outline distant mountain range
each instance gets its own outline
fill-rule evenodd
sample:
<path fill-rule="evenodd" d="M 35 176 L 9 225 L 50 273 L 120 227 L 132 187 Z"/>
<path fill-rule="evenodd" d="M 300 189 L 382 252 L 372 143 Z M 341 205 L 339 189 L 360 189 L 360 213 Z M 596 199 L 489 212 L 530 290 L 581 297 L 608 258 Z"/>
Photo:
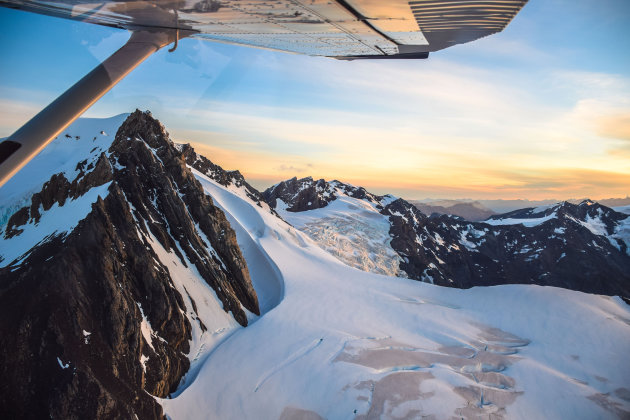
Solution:
<path fill-rule="evenodd" d="M 564 201 L 562 200 L 530 200 L 522 199 L 508 200 L 502 199 L 488 200 L 452 199 L 448 200 L 440 199 L 426 199 L 422 200 L 408 200 L 427 214 L 436 213 L 457 215 L 472 221 L 476 221 L 485 220 L 484 216 L 488 213 L 498 214 L 525 208 L 530 208 L 553 204 Z M 630 197 L 624 198 L 613 198 L 596 200 L 600 204 L 609 207 L 621 207 L 630 205 Z M 578 204 L 589 198 L 565 200 L 570 203 Z M 485 210 L 487 213 L 483 212 L 477 212 L 473 209 Z"/>
<path fill-rule="evenodd" d="M 466 202 L 454 200 L 443 200 L 426 203 L 419 201 L 410 200 L 409 202 L 417 207 L 422 212 L 427 215 L 438 214 L 448 214 L 458 216 L 470 221 L 482 221 L 497 213 L 485 206 L 480 201 L 474 201 Z"/>
<path fill-rule="evenodd" d="M 388 195 L 380 196 L 369 193 L 364 188 L 351 186 L 337 181 L 314 180 L 308 177 L 300 179 L 294 178 L 272 186 L 263 193 L 265 200 L 287 221 L 308 234 L 325 248 L 344 261 L 361 269 L 392 275 L 404 275 L 414 279 L 446 286 L 463 288 L 515 283 L 549 285 L 588 292 L 630 297 L 630 216 L 589 200 L 576 204 L 565 202 L 492 216 L 484 222 L 471 222 L 456 216 L 435 214 L 429 217 L 408 201 Z M 481 210 L 471 202 L 465 207 Z"/>

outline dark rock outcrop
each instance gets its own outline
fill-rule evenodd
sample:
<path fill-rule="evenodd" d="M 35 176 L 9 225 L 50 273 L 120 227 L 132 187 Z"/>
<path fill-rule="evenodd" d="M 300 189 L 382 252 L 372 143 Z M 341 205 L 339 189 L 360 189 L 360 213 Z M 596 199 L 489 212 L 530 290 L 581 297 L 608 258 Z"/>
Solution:
<path fill-rule="evenodd" d="M 504 284 L 534 284 L 554 286 L 591 293 L 626 296 L 630 296 L 630 259 L 624 242 L 613 237 L 595 234 L 587 227 L 589 220 L 601 220 L 609 235 L 613 235 L 616 224 L 628 217 L 603 206 L 587 202 L 577 205 L 566 202 L 537 213 L 530 209 L 521 210 L 492 218 L 532 219 L 549 218 L 545 222 L 528 227 L 521 224 L 491 225 L 481 222 L 469 222 L 457 217 L 445 215 L 427 217 L 414 206 L 400 198 L 386 207 L 383 213 L 390 216 L 392 241 L 391 245 L 403 260 L 400 267 L 412 278 L 446 286 L 463 288 Z"/>
<path fill-rule="evenodd" d="M 316 209 L 325 207 L 331 202 L 337 199 L 337 191 L 354 198 L 370 201 L 379 205 L 384 197 L 375 195 L 368 192 L 363 187 L 355 187 L 335 180 L 328 182 L 323 179 L 315 180 L 311 176 L 300 179 L 294 178 L 279 183 L 269 188 L 262 193 L 263 197 L 272 208 L 276 208 L 278 199 L 283 201 L 287 206 L 286 211 L 297 212 Z"/>
<path fill-rule="evenodd" d="M 275 209 L 277 205 L 277 199 L 281 200 L 288 205 L 286 211 L 297 212 L 325 207 L 330 202 L 336 199 L 332 186 L 322 179 L 316 181 L 311 177 L 299 179 L 295 177 L 275 185 L 263 192 L 263 196 L 268 204 Z"/>
<path fill-rule="evenodd" d="M 111 182 L 105 197 L 99 197 L 87 215 L 72 231 L 51 237 L 31 250 L 23 262 L 0 269 L 0 370 L 3 380 L 0 386 L 0 412 L 5 418 L 162 418 L 162 409 L 152 396 L 163 397 L 174 391 L 189 366 L 188 354 L 192 322 L 199 322 L 194 301 L 185 299 L 174 285 L 172 275 L 153 249 L 155 243 L 178 256 L 180 265 L 195 267 L 199 274 L 214 290 L 224 309 L 245 326 L 248 320 L 242 307 L 258 314 L 258 301 L 234 234 L 224 215 L 205 194 L 161 125 L 148 114 L 136 111 L 121 126 L 108 152 L 92 163 L 79 165 L 80 175 L 70 183 L 63 175 L 53 175 L 40 192 L 33 196 L 31 205 L 20 210 L 12 217 L 5 233 L 6 238 L 19 235 L 21 226 L 40 217 L 38 210 L 76 198 L 93 187 Z M 151 325 L 152 339 L 147 337 L 142 325 Z"/>

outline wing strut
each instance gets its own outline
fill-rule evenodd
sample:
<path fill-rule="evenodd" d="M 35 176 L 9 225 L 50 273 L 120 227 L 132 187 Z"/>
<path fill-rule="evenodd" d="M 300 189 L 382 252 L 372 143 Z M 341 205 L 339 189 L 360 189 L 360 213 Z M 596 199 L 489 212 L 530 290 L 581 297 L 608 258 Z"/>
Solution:
<path fill-rule="evenodd" d="M 127 43 L 89 73 L 9 137 L 0 143 L 0 187 L 4 184 L 36 155 L 63 130 L 68 126 L 138 65 L 152 54 L 183 35 L 174 29 L 162 29 L 158 31 L 141 30 L 133 32 Z"/>

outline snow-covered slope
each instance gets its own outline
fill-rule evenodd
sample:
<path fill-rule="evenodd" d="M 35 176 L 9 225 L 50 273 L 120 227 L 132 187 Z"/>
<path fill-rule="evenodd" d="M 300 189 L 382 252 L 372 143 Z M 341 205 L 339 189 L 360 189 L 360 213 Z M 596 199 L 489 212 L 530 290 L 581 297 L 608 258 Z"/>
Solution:
<path fill-rule="evenodd" d="M 247 328 L 238 330 L 214 350 L 199 371 L 198 377 L 175 398 L 161 400 L 167 414 L 174 419 L 214 418 L 271 419 L 309 418 L 348 419 L 357 418 L 460 418 L 561 419 L 626 418 L 630 413 L 630 365 L 624 362 L 630 347 L 630 310 L 623 300 L 548 287 L 515 285 L 458 290 L 360 271 L 339 262 L 305 235 L 245 198 L 196 172 L 205 189 L 273 263 L 284 284 L 280 303 Z M 275 276 L 269 276 L 264 288 L 280 287 Z"/>

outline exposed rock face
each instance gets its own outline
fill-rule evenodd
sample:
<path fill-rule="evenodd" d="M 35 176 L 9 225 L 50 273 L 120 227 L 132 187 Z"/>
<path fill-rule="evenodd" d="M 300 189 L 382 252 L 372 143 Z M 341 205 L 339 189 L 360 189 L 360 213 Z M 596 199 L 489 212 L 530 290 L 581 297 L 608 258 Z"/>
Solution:
<path fill-rule="evenodd" d="M 162 223 L 148 223 L 149 228 L 165 249 L 180 253 L 173 240 L 177 241 L 189 260 L 217 293 L 227 311 L 231 311 L 242 326 L 248 323 L 240 304 L 251 312 L 259 314 L 257 298 L 249 277 L 246 264 L 240 252 L 234 233 L 221 210 L 215 207 L 187 166 L 181 154 L 168 139 L 168 135 L 158 121 L 136 110 L 121 127 L 111 148 L 112 158 L 122 167 L 116 181 L 123 187 L 130 203 L 144 220 L 163 220 Z M 195 224 L 199 224 L 199 229 L 209 240 L 211 244 L 206 244 L 195 228 Z M 213 256 L 205 249 L 208 245 L 217 253 Z"/>
<path fill-rule="evenodd" d="M 487 222 L 469 222 L 452 215 L 435 215 L 429 218 L 410 202 L 390 196 L 373 195 L 361 188 L 348 186 L 337 181 L 314 181 L 310 178 L 293 179 L 278 184 L 263 193 L 271 206 L 276 206 L 278 198 L 286 204 L 286 210 L 296 212 L 325 207 L 342 195 L 374 203 L 381 214 L 388 217 L 390 226 L 391 247 L 401 258 L 399 268 L 411 278 L 440 285 L 461 288 L 516 283 L 548 285 L 599 294 L 630 296 L 630 253 L 626 242 L 630 240 L 630 216 L 618 212 L 590 201 L 584 201 L 578 205 L 567 202 L 541 209 L 525 209 L 501 215 L 492 216 Z M 522 219 L 525 224 L 514 223 Z M 331 220 L 330 229 L 335 229 Z"/>
<path fill-rule="evenodd" d="M 384 198 L 367 192 L 363 187 L 356 187 L 334 180 L 328 183 L 324 179 L 314 180 L 311 176 L 301 179 L 293 178 L 279 183 L 265 190 L 262 195 L 267 202 L 272 208 L 276 208 L 278 199 L 288 205 L 286 211 L 297 212 L 325 207 L 332 201 L 337 199 L 336 189 L 351 197 L 366 200 L 375 203 L 379 203 Z"/>
<path fill-rule="evenodd" d="M 325 207 L 328 203 L 336 198 L 332 192 L 331 186 L 322 179 L 315 181 L 310 177 L 299 179 L 295 177 L 275 185 L 263 192 L 263 196 L 271 208 L 276 208 L 278 199 L 288 204 L 287 211 L 297 212 Z"/>
<path fill-rule="evenodd" d="M 0 391 L 0 412 L 7 418 L 162 418 L 162 409 L 152 396 L 163 397 L 174 391 L 189 366 L 188 354 L 192 322 L 202 322 L 194 317 L 197 310 L 192 298 L 184 296 L 174 287 L 172 275 L 154 251 L 149 240 L 157 241 L 165 250 L 177 253 L 182 266 L 194 266 L 202 278 L 213 288 L 225 311 L 230 311 L 239 323 L 247 325 L 247 317 L 242 307 L 258 315 L 258 301 L 234 234 L 224 215 L 205 194 L 161 125 L 148 114 L 136 111 L 121 126 L 108 152 L 88 165 L 73 182 L 55 174 L 32 199 L 31 205 L 16 212 L 5 230 L 5 238 L 18 237 L 22 226 L 56 203 L 61 204 L 96 186 L 110 183 L 105 197 L 99 197 L 88 214 L 71 232 L 54 236 L 32 249 L 24 261 L 0 269 L 0 370 L 3 379 Z"/>
<path fill-rule="evenodd" d="M 630 256 L 623 240 L 613 238 L 619 222 L 628 217 L 601 205 L 584 203 L 576 205 L 565 202 L 539 213 L 529 209 L 494 217 L 493 220 L 504 219 L 531 219 L 533 225 L 528 227 L 522 224 L 491 225 L 483 222 L 476 223 L 445 215 L 428 218 L 414 206 L 402 200 L 398 200 L 385 207 L 384 214 L 390 214 L 392 241 L 392 247 L 404 258 L 401 268 L 412 278 L 442 285 L 465 288 L 482 285 L 492 285 L 516 283 L 549 285 L 592 293 L 626 296 L 630 295 Z M 596 218 L 605 224 L 608 235 L 595 234 L 588 226 L 588 221 Z M 536 224 L 541 218 L 549 219 Z"/>

